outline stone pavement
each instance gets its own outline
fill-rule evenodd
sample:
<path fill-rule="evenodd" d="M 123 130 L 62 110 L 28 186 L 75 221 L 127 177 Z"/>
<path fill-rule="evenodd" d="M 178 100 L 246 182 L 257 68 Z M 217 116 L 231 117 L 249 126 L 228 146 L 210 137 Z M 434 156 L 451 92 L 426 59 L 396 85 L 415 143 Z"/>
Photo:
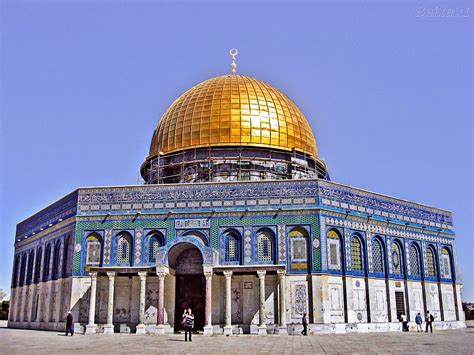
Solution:
<path fill-rule="evenodd" d="M 171 335 L 165 336 L 124 334 L 102 335 L 104 334 L 87 335 L 77 334 L 72 337 L 65 337 L 63 333 L 29 330 L 0 329 L 0 354 L 55 353 L 80 353 L 84 354 L 99 353 L 103 354 L 112 353 L 125 353 L 129 354 L 150 352 L 159 353 L 241 354 L 241 353 L 276 354 L 351 353 L 432 353 L 446 354 L 461 353 L 474 353 L 474 327 L 465 329 L 440 331 L 430 334 L 412 332 L 408 333 L 395 332 L 387 333 L 344 334 L 340 335 L 331 334 L 303 336 L 265 336 L 245 335 L 226 337 L 222 335 L 207 337 L 200 335 L 194 335 L 192 343 L 184 342 L 183 335 Z"/>

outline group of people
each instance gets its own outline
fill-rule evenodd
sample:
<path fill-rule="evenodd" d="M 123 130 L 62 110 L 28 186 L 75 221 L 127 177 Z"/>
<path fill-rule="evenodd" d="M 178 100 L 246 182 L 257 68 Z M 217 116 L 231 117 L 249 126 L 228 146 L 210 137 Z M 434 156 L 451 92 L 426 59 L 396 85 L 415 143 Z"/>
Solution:
<path fill-rule="evenodd" d="M 194 315 L 191 308 L 186 308 L 183 313 L 181 324 L 185 331 L 185 341 L 188 341 L 188 333 L 189 335 L 189 341 L 192 341 L 192 330 L 194 327 Z M 69 311 L 66 318 L 66 337 L 70 333 L 72 337 L 74 334 L 73 317 L 71 312 Z M 428 328 L 432 334 L 433 330 L 432 324 L 435 319 L 435 317 L 427 310 L 425 318 L 426 328 L 425 332 L 428 332 Z M 415 318 L 415 322 L 417 326 L 417 332 L 423 332 L 422 325 L 423 321 L 422 317 L 420 313 L 418 313 Z M 303 330 L 302 330 L 301 334 L 305 336 L 307 335 L 308 318 L 306 313 L 304 313 L 302 319 Z M 400 319 L 402 323 L 402 331 L 409 331 L 408 323 L 407 318 L 405 314 L 401 314 Z"/>
<path fill-rule="evenodd" d="M 425 319 L 426 327 L 425 332 L 428 332 L 428 328 L 432 334 L 433 330 L 432 324 L 435 319 L 435 317 L 428 310 L 426 313 Z M 415 322 L 417 327 L 417 332 L 423 332 L 422 323 L 423 323 L 423 319 L 420 313 L 418 313 L 415 318 Z M 407 317 L 405 314 L 401 314 L 400 319 L 402 323 L 402 331 L 409 331 L 409 329 Z"/>

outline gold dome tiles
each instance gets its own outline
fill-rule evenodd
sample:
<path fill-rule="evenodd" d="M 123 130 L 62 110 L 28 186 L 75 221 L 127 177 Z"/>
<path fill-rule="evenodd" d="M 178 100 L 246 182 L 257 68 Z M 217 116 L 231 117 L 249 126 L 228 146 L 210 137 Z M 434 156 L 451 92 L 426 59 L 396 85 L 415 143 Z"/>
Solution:
<path fill-rule="evenodd" d="M 178 151 L 184 149 L 214 146 L 253 146 L 275 148 L 290 151 L 294 149 L 317 158 L 317 145 L 310 126 L 303 114 L 293 102 L 277 89 L 268 84 L 250 77 L 237 75 L 226 75 L 209 79 L 195 86 L 180 96 L 168 109 L 162 117 L 154 133 L 150 150 L 150 156 L 156 156 L 160 151 L 164 154 Z"/>

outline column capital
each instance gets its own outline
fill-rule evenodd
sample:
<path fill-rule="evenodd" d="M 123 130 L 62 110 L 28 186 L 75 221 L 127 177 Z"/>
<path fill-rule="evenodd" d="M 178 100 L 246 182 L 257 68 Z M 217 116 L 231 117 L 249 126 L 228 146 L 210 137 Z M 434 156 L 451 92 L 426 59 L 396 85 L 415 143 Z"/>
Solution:
<path fill-rule="evenodd" d="M 278 269 L 277 272 L 279 278 L 285 277 L 286 275 L 286 270 L 284 269 Z"/>
<path fill-rule="evenodd" d="M 160 280 L 164 280 L 166 276 L 169 273 L 165 272 L 157 272 L 158 279 Z"/>
<path fill-rule="evenodd" d="M 108 272 L 106 273 L 109 279 L 110 280 L 115 278 L 116 274 L 116 272 Z"/>
<path fill-rule="evenodd" d="M 91 278 L 94 279 L 98 278 L 97 277 L 97 272 L 91 272 L 89 273 Z"/>
<path fill-rule="evenodd" d="M 138 272 L 138 276 L 140 277 L 140 280 L 146 280 L 147 272 Z"/>
<path fill-rule="evenodd" d="M 204 275 L 206 279 L 207 280 L 212 279 L 213 272 L 211 271 L 206 271 L 205 270 Z"/>
<path fill-rule="evenodd" d="M 232 276 L 233 272 L 230 270 L 225 270 L 223 273 L 226 278 L 230 278 Z"/>
<path fill-rule="evenodd" d="M 257 274 L 259 278 L 264 278 L 266 274 L 266 270 L 257 270 Z"/>

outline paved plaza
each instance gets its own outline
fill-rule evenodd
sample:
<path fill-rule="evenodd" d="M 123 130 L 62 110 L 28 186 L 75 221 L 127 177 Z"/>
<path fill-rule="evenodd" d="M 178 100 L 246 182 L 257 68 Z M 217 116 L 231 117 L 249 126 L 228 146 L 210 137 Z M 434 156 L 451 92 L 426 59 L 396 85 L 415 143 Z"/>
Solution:
<path fill-rule="evenodd" d="M 442 354 L 465 353 L 474 353 L 474 328 L 459 330 L 438 331 L 432 334 L 425 334 L 413 332 L 407 333 L 392 332 L 388 333 L 352 334 L 336 335 L 286 336 L 262 336 L 245 335 L 226 337 L 221 335 L 208 337 L 200 335 L 194 335 L 192 343 L 184 342 L 183 336 L 177 334 L 165 336 L 146 335 L 142 336 L 121 334 L 107 335 L 87 335 L 77 334 L 72 337 L 66 337 L 61 333 L 47 331 L 25 330 L 17 330 L 0 328 L 0 354 L 48 353 L 52 354 L 65 353 L 81 353 L 85 354 L 98 353 L 143 353 L 148 352 L 161 353 L 240 354 L 245 353 L 278 354 L 351 353 L 437 353 Z"/>

